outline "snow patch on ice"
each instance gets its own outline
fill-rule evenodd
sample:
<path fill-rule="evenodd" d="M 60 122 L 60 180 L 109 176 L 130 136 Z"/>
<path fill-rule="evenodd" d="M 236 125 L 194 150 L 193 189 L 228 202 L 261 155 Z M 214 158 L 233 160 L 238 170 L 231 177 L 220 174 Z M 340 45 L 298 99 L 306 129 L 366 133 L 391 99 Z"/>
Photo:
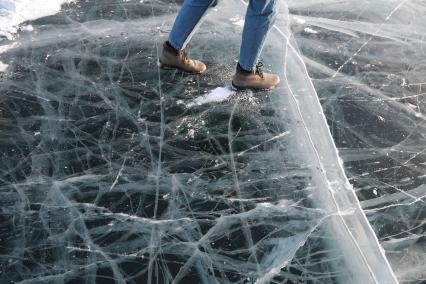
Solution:
<path fill-rule="evenodd" d="M 72 2 L 73 0 L 0 0 L 0 36 L 3 36 L 13 41 L 14 36 L 18 31 L 18 25 L 26 21 L 40 18 L 46 16 L 55 14 L 60 11 L 62 4 Z M 32 26 L 26 26 L 25 30 L 29 31 L 33 30 Z"/>
<path fill-rule="evenodd" d="M 3 62 L 0 61 L 0 72 L 5 72 L 8 66 L 8 65 L 3 63 Z"/>
<path fill-rule="evenodd" d="M 197 98 L 186 106 L 191 107 L 195 105 L 201 105 L 214 102 L 220 102 L 225 100 L 231 96 L 234 93 L 230 87 L 218 87 L 207 94 L 203 96 Z"/>
<path fill-rule="evenodd" d="M 299 24 L 305 24 L 306 22 L 307 21 L 299 17 L 294 17 L 295 22 Z"/>
<path fill-rule="evenodd" d="M 0 54 L 5 52 L 11 49 L 18 47 L 20 45 L 16 42 L 14 42 L 14 43 L 6 45 L 0 46 Z"/>
<path fill-rule="evenodd" d="M 234 26 L 235 25 L 238 26 L 243 27 L 245 22 L 243 18 L 241 16 L 237 15 L 237 16 L 230 19 L 230 20 Z"/>
<path fill-rule="evenodd" d="M 32 25 L 28 25 L 23 27 L 20 29 L 24 31 L 32 32 L 34 29 Z"/>
<path fill-rule="evenodd" d="M 317 34 L 318 32 L 314 30 L 313 29 L 308 27 L 309 28 L 305 28 L 304 30 L 306 33 Z"/>

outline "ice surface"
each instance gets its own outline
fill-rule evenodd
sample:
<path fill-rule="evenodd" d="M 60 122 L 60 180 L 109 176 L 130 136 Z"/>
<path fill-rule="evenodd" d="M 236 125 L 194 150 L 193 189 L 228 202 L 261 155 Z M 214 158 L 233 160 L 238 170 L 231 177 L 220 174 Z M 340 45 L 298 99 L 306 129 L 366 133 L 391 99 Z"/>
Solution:
<path fill-rule="evenodd" d="M 158 70 L 158 53 L 182 1 L 156 0 L 145 1 L 89 0 L 65 4 L 59 13 L 22 24 L 18 36 L 2 40 L 0 59 L 7 66 L 1 74 L 0 123 L 1 155 L 0 162 L 0 283 L 397 283 L 422 283 L 425 279 L 426 247 L 425 235 L 426 157 L 424 75 L 426 71 L 423 41 L 426 35 L 426 5 L 421 1 L 294 0 L 281 2 L 281 13 L 263 51 L 262 60 L 267 68 L 280 74 L 283 83 L 273 92 L 233 92 L 228 88 L 238 54 L 244 11 L 244 1 L 222 1 L 213 9 L 190 45 L 190 54 L 207 62 L 208 70 L 204 76 L 189 76 L 177 71 Z"/>

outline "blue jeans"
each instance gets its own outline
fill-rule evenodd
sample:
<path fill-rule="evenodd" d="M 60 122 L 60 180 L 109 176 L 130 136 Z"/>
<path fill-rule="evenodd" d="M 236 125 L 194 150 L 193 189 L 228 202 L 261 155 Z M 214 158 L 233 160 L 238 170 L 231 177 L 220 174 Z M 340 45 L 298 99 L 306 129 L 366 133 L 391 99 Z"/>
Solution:
<path fill-rule="evenodd" d="M 268 32 L 275 22 L 278 11 L 278 4 L 279 0 L 250 0 L 245 17 L 245 23 L 242 36 L 242 41 L 240 51 L 239 63 L 242 68 L 246 70 L 252 70 L 256 64 L 264 44 Z M 185 0 L 183 5 L 177 16 L 168 40 L 173 47 L 179 50 L 185 48 L 203 18 L 207 12 L 209 7 L 216 5 L 217 0 Z"/>

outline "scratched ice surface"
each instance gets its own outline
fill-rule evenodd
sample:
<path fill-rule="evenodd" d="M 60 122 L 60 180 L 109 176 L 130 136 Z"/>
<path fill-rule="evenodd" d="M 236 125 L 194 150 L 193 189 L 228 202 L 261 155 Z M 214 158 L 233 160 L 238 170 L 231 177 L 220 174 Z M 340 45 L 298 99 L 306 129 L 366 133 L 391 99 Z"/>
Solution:
<path fill-rule="evenodd" d="M 275 91 L 235 93 L 228 88 L 237 59 L 245 6 L 240 0 L 221 1 L 211 12 L 190 45 L 190 54 L 207 62 L 208 70 L 204 76 L 189 76 L 177 71 L 160 71 L 157 66 L 158 53 L 182 1 L 156 0 L 145 1 L 95 0 L 67 2 L 58 13 L 17 25 L 15 13 L 43 12 L 45 2 L 18 1 L 0 0 L 3 39 L 0 43 L 0 150 L 0 283 L 398 283 L 421 283 L 426 280 L 425 200 L 426 190 L 425 84 L 426 64 L 426 5 L 423 1 L 283 0 L 277 24 L 270 34 L 262 56 L 266 68 L 280 74 L 283 83 Z M 5 19 L 16 21 L 5 25 Z"/>

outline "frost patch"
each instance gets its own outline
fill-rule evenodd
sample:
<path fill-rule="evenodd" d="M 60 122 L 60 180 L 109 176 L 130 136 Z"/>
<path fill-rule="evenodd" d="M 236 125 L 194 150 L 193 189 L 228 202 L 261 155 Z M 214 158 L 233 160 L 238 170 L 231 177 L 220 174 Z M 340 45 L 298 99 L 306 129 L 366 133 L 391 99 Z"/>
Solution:
<path fill-rule="evenodd" d="M 245 22 L 243 18 L 241 16 L 237 15 L 237 16 L 230 19 L 230 20 L 234 26 L 235 25 L 238 26 L 243 27 Z"/>
<path fill-rule="evenodd" d="M 31 25 L 29 25 L 22 27 L 21 30 L 24 31 L 32 32 L 34 29 L 35 28 Z"/>
<path fill-rule="evenodd" d="M 0 62 L 0 72 L 5 72 L 8 66 L 9 65 L 2 63 L 4 62 Z"/>
<path fill-rule="evenodd" d="M 301 25 L 306 23 L 306 20 L 303 19 L 299 17 L 294 17 L 295 22 L 299 24 L 301 24 Z"/>
<path fill-rule="evenodd" d="M 218 87 L 207 94 L 203 96 L 197 98 L 186 106 L 191 107 L 195 105 L 201 105 L 214 102 L 220 102 L 225 100 L 229 98 L 234 93 L 230 87 Z"/>
<path fill-rule="evenodd" d="M 307 33 L 316 34 L 319 33 L 311 28 L 306 28 L 303 30 Z"/>

